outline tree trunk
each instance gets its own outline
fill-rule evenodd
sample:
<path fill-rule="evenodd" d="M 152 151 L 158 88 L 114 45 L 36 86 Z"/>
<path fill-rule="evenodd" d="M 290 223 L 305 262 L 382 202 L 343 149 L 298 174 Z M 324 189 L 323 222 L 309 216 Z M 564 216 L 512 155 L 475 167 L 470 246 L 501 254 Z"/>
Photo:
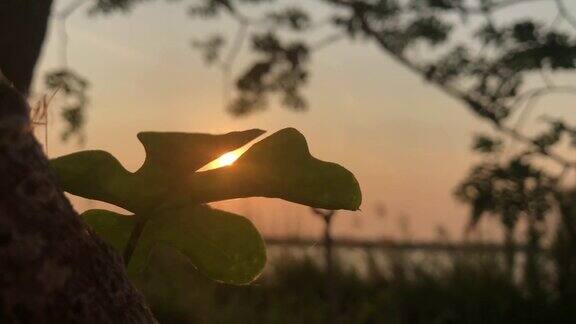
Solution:
<path fill-rule="evenodd" d="M 121 257 L 99 238 L 81 220 L 57 185 L 46 158 L 31 131 L 27 106 L 22 96 L 4 82 L 0 82 L 0 323 L 156 323 L 141 294 L 131 285 L 126 276 Z"/>
<path fill-rule="evenodd" d="M 0 69 L 3 73 L 14 85 L 21 93 L 27 94 L 33 77 L 35 67 L 39 57 L 44 41 L 45 37 L 52 4 L 53 0 L 0 0 Z"/>

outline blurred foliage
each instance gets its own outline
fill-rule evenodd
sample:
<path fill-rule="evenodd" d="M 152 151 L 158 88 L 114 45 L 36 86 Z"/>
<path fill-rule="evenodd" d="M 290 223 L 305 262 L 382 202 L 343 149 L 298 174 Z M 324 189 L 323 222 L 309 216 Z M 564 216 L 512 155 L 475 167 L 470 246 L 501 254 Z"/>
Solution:
<path fill-rule="evenodd" d="M 250 28 L 254 53 L 272 55 L 285 52 L 279 50 L 282 37 L 295 38 L 301 53 L 311 54 L 317 49 L 309 36 L 318 26 L 329 27 L 344 36 L 374 41 L 384 53 L 393 57 L 401 64 L 435 84 L 449 95 L 461 100 L 476 114 L 498 124 L 507 118 L 516 105 L 514 98 L 518 96 L 530 77 L 535 73 L 575 69 L 576 41 L 571 33 L 556 22 L 552 25 L 538 22 L 537 18 L 514 21 L 500 21 L 492 17 L 497 11 L 520 4 L 525 1 L 507 1 L 407 0 L 323 0 L 317 2 L 327 4 L 330 8 L 328 18 L 320 20 L 306 8 L 269 1 L 258 1 L 206 0 L 191 9 L 192 16 L 210 19 L 227 15 L 239 23 L 239 28 Z M 275 60 L 269 59 L 264 63 L 257 60 L 237 78 L 237 97 L 231 104 L 231 110 L 239 115 L 262 109 L 267 105 L 267 96 L 278 93 L 283 97 L 282 104 L 287 107 L 301 109 L 305 100 L 299 95 L 296 105 L 294 99 L 285 100 L 287 93 L 299 93 L 305 82 L 292 82 L 288 91 L 282 86 L 284 82 L 270 72 L 285 65 L 282 59 Z M 304 76 L 309 74 L 308 60 L 291 60 L 288 67 L 292 74 Z M 248 4 L 272 8 L 260 16 L 252 17 L 246 14 Z M 259 44 L 263 36 L 274 41 L 275 46 L 262 48 Z M 571 17 L 564 12 L 565 7 L 558 5 L 559 16 L 569 22 Z M 470 34 L 467 40 L 462 38 L 462 33 Z"/>
<path fill-rule="evenodd" d="M 220 53 L 222 48 L 225 44 L 223 37 L 219 35 L 214 35 L 204 40 L 196 40 L 192 42 L 192 46 L 197 49 L 203 51 L 204 55 L 204 60 L 209 64 L 213 63 L 219 59 Z"/>
<path fill-rule="evenodd" d="M 445 324 L 470 323 L 487 324 L 494 323 L 572 323 L 576 314 L 572 307 L 562 312 L 556 293 L 551 289 L 543 300 L 527 294 L 527 287 L 521 282 L 510 281 L 504 266 L 497 254 L 449 255 L 431 255 L 418 261 L 403 254 L 383 254 L 366 250 L 368 259 L 380 259 L 384 264 L 377 266 L 371 261 L 367 272 L 352 269 L 341 263 L 335 264 L 333 282 L 338 296 L 337 315 L 338 323 L 426 324 L 431 323 Z M 285 252 L 270 261 L 271 268 L 252 286 L 234 287 L 208 282 L 196 274 L 196 289 L 190 293 L 194 311 L 192 315 L 174 316 L 174 312 L 158 312 L 160 321 L 166 323 L 326 323 L 328 304 L 324 282 L 325 270 L 313 256 L 303 257 Z M 549 280 L 544 275 L 541 280 Z"/>
<path fill-rule="evenodd" d="M 192 17 L 203 19 L 218 19 L 226 16 L 237 22 L 240 31 L 231 44 L 244 41 L 246 34 L 251 35 L 252 51 L 263 58 L 254 61 L 236 79 L 237 96 L 230 104 L 230 112 L 240 115 L 267 107 L 269 95 L 280 94 L 284 106 L 299 110 L 307 106 L 301 93 L 309 72 L 308 56 L 317 49 L 310 36 L 319 26 L 330 27 L 337 33 L 352 38 L 361 38 L 375 42 L 384 53 L 397 59 L 399 63 L 437 85 L 449 95 L 461 100 L 477 115 L 497 123 L 507 118 L 515 106 L 514 98 L 519 94 L 531 75 L 543 71 L 573 70 L 576 66 L 576 41 L 571 33 L 557 22 L 562 20 L 576 28 L 576 23 L 561 1 L 557 1 L 558 19 L 550 25 L 532 18 L 515 21 L 498 20 L 493 17 L 498 11 L 522 4 L 526 1 L 394 0 L 317 0 L 329 7 L 327 18 L 317 18 L 307 7 L 281 3 L 275 0 L 202 0 L 189 6 L 189 12 Z M 143 0 L 99 0 L 91 8 L 92 12 L 126 11 Z M 207 61 L 214 62 L 217 48 L 221 50 L 224 38 L 210 36 L 206 41 L 194 41 L 204 51 Z M 231 45 L 229 59 L 240 50 L 239 46 Z M 256 7 L 263 7 L 258 16 L 247 15 Z M 229 68 L 230 61 L 221 62 L 224 68 Z M 466 40 L 460 36 L 463 32 L 470 35 Z M 291 42 L 281 40 L 288 36 Z"/>
<path fill-rule="evenodd" d="M 137 134 L 146 151 L 145 163 L 134 174 L 126 170 L 114 156 L 104 151 L 82 151 L 51 160 L 62 189 L 72 194 L 113 204 L 129 211 L 134 215 L 123 215 L 105 210 L 89 210 L 82 215 L 98 234 L 124 255 L 129 276 L 146 294 L 153 307 L 172 309 L 171 313 L 188 313 L 188 294 L 195 286 L 187 286 L 190 267 L 211 279 L 230 284 L 248 284 L 262 272 L 266 258 L 264 244 L 258 232 L 251 222 L 241 216 L 211 208 L 206 203 L 230 199 L 257 196 L 277 198 L 320 208 L 358 210 L 362 199 L 359 185 L 353 174 L 338 164 L 321 161 L 311 156 L 304 136 L 294 129 L 288 128 L 279 131 L 254 144 L 231 166 L 201 172 L 197 171 L 221 155 L 239 148 L 262 135 L 263 131 L 256 129 L 222 135 L 144 132 Z M 155 268 L 172 270 L 169 274 L 155 272 Z"/>
<path fill-rule="evenodd" d="M 502 216 L 501 220 L 504 226 L 513 227 L 521 215 L 532 217 L 537 221 L 543 221 L 545 216 L 551 209 L 552 205 L 551 201 L 555 186 L 555 179 L 540 170 L 535 168 L 527 162 L 525 158 L 520 157 L 509 160 L 505 164 L 493 163 L 484 163 L 474 168 L 468 177 L 463 182 L 457 190 L 458 197 L 472 206 L 471 220 L 473 226 L 485 214 Z"/>
<path fill-rule="evenodd" d="M 345 38 L 366 40 L 375 43 L 383 53 L 437 87 L 447 95 L 461 101 L 473 113 L 492 124 L 496 129 L 519 140 L 518 131 L 508 125 L 512 116 L 533 100 L 552 93 L 563 92 L 576 93 L 572 86 L 557 86 L 550 78 L 554 73 L 572 71 L 576 66 L 576 40 L 573 32 L 576 27 L 576 20 L 561 0 L 549 4 L 558 11 L 553 22 L 542 21 L 538 16 L 511 20 L 497 18 L 501 12 L 523 6 L 529 6 L 531 1 L 439 0 L 316 0 L 326 8 L 321 18 L 305 4 L 284 3 L 276 0 L 200 0 L 186 6 L 191 17 L 205 20 L 228 19 L 237 24 L 237 32 L 230 41 L 222 34 L 210 34 L 192 42 L 193 47 L 201 51 L 205 60 L 220 67 L 225 75 L 225 82 L 235 82 L 235 93 L 227 107 L 236 117 L 269 107 L 272 97 L 278 96 L 282 105 L 294 110 L 305 110 L 308 105 L 302 90 L 309 80 L 311 58 L 315 52 L 334 42 Z M 90 12 L 97 13 L 125 12 L 145 0 L 99 0 L 91 4 Z M 231 68 L 246 41 L 250 42 L 250 51 L 256 58 L 237 75 L 231 76 Z M 533 87 L 532 79 L 541 79 L 543 86 Z M 329 36 L 315 41 L 321 33 Z M 77 114 L 73 110 L 69 115 L 72 120 Z"/>
<path fill-rule="evenodd" d="M 45 85 L 47 89 L 63 95 L 63 101 L 61 111 L 61 116 L 67 127 L 61 135 L 62 141 L 67 141 L 70 137 L 75 136 L 78 138 L 79 142 L 83 142 L 84 138 L 83 132 L 86 119 L 85 115 L 88 103 L 88 95 L 87 93 L 89 85 L 88 81 L 77 73 L 68 69 L 62 69 L 47 73 L 45 77 Z"/>
<path fill-rule="evenodd" d="M 475 137 L 473 146 L 473 150 L 482 153 L 494 153 L 498 152 L 502 149 L 503 143 L 501 139 L 497 138 L 493 138 L 487 135 L 479 135 Z"/>
<path fill-rule="evenodd" d="M 255 34 L 252 41 L 253 50 L 262 58 L 252 65 L 237 81 L 236 86 L 240 94 L 228 109 L 235 115 L 243 115 L 255 109 L 262 109 L 266 107 L 268 94 L 278 92 L 282 94 L 282 104 L 297 110 L 304 110 L 307 105 L 299 90 L 302 85 L 306 83 L 308 72 L 302 67 L 308 60 L 308 49 L 302 42 L 281 43 L 273 33 Z"/>
<path fill-rule="evenodd" d="M 470 230 L 486 215 L 497 217 L 504 228 L 508 271 L 512 278 L 515 267 L 516 228 L 521 221 L 526 225 L 522 241 L 531 252 L 524 262 L 523 278 L 529 283 L 531 294 L 542 295 L 544 283 L 537 280 L 544 271 L 544 266 L 538 252 L 548 248 L 543 239 L 548 236 L 552 241 L 551 247 L 554 255 L 554 270 L 557 282 L 556 289 L 563 307 L 576 301 L 574 289 L 576 280 L 576 215 L 575 211 L 576 202 L 574 198 L 572 184 L 567 182 L 566 177 L 574 167 L 574 163 L 563 160 L 553 152 L 563 145 L 573 152 L 576 147 L 574 140 L 575 129 L 561 120 L 545 118 L 546 127 L 540 132 L 526 138 L 528 144 L 520 147 L 514 155 L 504 155 L 502 139 L 481 135 L 476 138 L 473 149 L 483 155 L 485 159 L 472 169 L 456 190 L 456 196 L 471 207 Z M 542 160 L 548 158 L 560 165 L 561 172 L 554 174 L 551 168 L 542 167 Z M 549 231 L 550 225 L 556 225 L 556 230 Z M 549 219 L 554 216 L 558 216 L 553 222 Z"/>

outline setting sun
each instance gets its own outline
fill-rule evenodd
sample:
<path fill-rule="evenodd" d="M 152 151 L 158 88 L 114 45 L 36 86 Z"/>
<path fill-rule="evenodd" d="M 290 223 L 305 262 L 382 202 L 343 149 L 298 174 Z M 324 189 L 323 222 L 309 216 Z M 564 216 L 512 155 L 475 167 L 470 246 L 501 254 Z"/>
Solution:
<path fill-rule="evenodd" d="M 222 155 L 218 158 L 214 160 L 200 169 L 199 171 L 205 171 L 219 168 L 232 165 L 245 151 L 245 149 L 239 149 L 239 150 L 228 152 Z"/>
<path fill-rule="evenodd" d="M 240 155 L 234 152 L 228 152 L 219 157 L 218 159 L 214 161 L 216 164 L 223 167 L 223 166 L 227 166 L 232 165 L 238 158 L 239 156 Z"/>

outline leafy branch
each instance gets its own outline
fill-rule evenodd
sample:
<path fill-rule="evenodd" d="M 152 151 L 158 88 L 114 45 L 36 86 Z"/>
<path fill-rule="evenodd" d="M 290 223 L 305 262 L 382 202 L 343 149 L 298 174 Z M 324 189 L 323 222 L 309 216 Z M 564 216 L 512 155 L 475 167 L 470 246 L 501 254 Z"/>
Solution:
<path fill-rule="evenodd" d="M 244 217 L 209 207 L 208 203 L 222 200 L 257 196 L 277 198 L 318 208 L 358 210 L 361 202 L 360 188 L 353 174 L 338 164 L 318 160 L 311 155 L 304 136 L 294 129 L 288 128 L 279 131 L 256 143 L 231 166 L 200 172 L 201 168 L 224 153 L 240 148 L 263 134 L 261 130 L 256 129 L 219 135 L 200 134 L 143 132 L 137 135 L 146 150 L 146 159 L 140 169 L 134 173 L 128 172 L 110 153 L 103 151 L 83 151 L 60 157 L 51 161 L 63 190 L 85 198 L 107 202 L 131 211 L 132 215 L 124 215 L 106 210 L 89 210 L 82 214 L 85 221 L 123 256 L 130 277 L 149 297 L 164 289 L 159 287 L 173 281 L 186 283 L 193 274 L 183 270 L 192 265 L 201 274 L 215 280 L 231 284 L 248 284 L 262 272 L 266 258 L 264 244 L 256 228 Z M 176 271 L 169 274 L 157 273 L 151 270 L 158 266 L 159 260 L 167 260 Z M 168 302 L 159 300 L 157 307 L 174 307 L 178 302 Z M 178 287 L 170 296 L 181 296 L 181 289 L 193 289 L 193 287 Z"/>

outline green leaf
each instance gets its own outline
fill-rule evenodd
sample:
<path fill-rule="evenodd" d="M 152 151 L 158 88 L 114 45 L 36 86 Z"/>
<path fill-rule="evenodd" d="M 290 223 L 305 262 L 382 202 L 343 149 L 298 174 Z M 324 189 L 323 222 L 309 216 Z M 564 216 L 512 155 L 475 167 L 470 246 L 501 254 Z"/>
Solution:
<path fill-rule="evenodd" d="M 358 182 L 352 173 L 338 164 L 322 161 L 315 158 L 310 154 L 307 143 L 303 135 L 293 128 L 286 128 L 268 137 L 254 145 L 231 166 L 193 174 L 190 179 L 189 184 L 193 199 L 200 202 L 209 202 L 235 198 L 258 196 L 278 198 L 314 207 L 328 209 L 340 209 L 357 210 L 361 203 L 361 192 Z"/>
<path fill-rule="evenodd" d="M 258 129 L 219 135 L 173 133 L 140 133 L 139 137 L 146 149 L 147 157 L 142 167 L 136 173 L 130 173 L 109 153 L 102 151 L 85 151 L 58 158 L 52 161 L 62 188 L 70 193 L 115 204 L 134 213 L 145 225 L 129 265 L 129 272 L 136 276 L 144 271 L 151 251 L 157 244 L 164 244 L 176 249 L 188 258 L 201 273 L 215 280 L 235 284 L 249 283 L 261 272 L 266 259 L 263 241 L 254 226 L 246 219 L 234 214 L 210 208 L 203 203 L 227 199 L 255 196 L 278 198 L 324 209 L 358 209 L 361 202 L 360 188 L 353 174 L 340 165 L 315 159 L 310 153 L 304 136 L 294 129 L 288 127 L 255 144 L 232 166 L 204 172 L 196 172 L 199 168 L 224 153 L 242 146 L 263 133 Z M 102 210 L 86 212 L 84 216 L 97 232 L 122 252 L 135 223 L 135 219 Z"/>
<path fill-rule="evenodd" d="M 241 216 L 200 205 L 191 205 L 159 213 L 147 221 L 129 266 L 131 277 L 139 276 L 141 272 L 145 271 L 150 254 L 158 244 L 170 246 L 182 254 L 203 274 L 211 279 L 232 284 L 245 284 L 251 282 L 261 273 L 266 261 L 266 253 L 264 243 L 257 230 L 250 221 Z M 104 210 L 89 210 L 81 215 L 84 219 L 106 242 L 110 244 L 122 254 L 135 224 L 135 217 Z"/>
<path fill-rule="evenodd" d="M 263 130 L 255 129 L 239 132 L 233 132 L 222 135 L 217 135 L 190 133 L 158 132 L 142 132 L 138 134 L 138 138 L 142 143 L 146 152 L 146 159 L 143 165 L 137 173 L 146 176 L 150 174 L 154 174 L 164 178 L 166 177 L 175 178 L 189 175 L 203 166 L 214 160 L 224 153 L 231 151 L 243 146 L 263 134 Z"/>
<path fill-rule="evenodd" d="M 124 215 L 106 210 L 95 209 L 84 212 L 81 216 L 99 236 L 116 249 L 121 255 L 129 239 L 131 232 L 135 225 L 135 216 Z"/>
<path fill-rule="evenodd" d="M 232 284 L 247 284 L 256 278 L 261 272 L 265 264 L 266 256 L 264 243 L 258 232 L 251 222 L 245 218 L 238 215 L 215 209 L 202 205 L 189 205 L 162 211 L 148 220 L 129 266 L 129 272 L 135 274 L 144 270 L 151 250 L 159 243 L 169 245 L 188 257 L 194 266 L 203 274 L 214 280 Z"/>
<path fill-rule="evenodd" d="M 126 170 L 114 156 L 107 152 L 99 150 L 90 150 L 75 153 L 57 158 L 51 160 L 51 164 L 57 175 L 59 183 L 63 190 L 76 195 L 86 198 L 108 202 L 132 211 L 137 207 L 138 203 L 133 204 L 129 203 L 139 198 L 134 196 L 137 192 L 133 188 L 133 181 L 131 173 Z"/>
<path fill-rule="evenodd" d="M 139 215 L 150 215 L 156 209 L 178 204 L 204 203 L 228 199 L 256 196 L 278 198 L 319 208 L 357 210 L 362 202 L 359 185 L 353 174 L 338 164 L 318 160 L 311 155 L 304 136 L 294 129 L 288 127 L 255 144 L 232 166 L 204 172 L 195 172 L 202 166 L 226 152 L 240 147 L 262 134 L 262 130 L 251 130 L 220 135 L 172 133 L 140 133 L 139 137 L 146 149 L 147 156 L 142 168 L 135 173 L 130 173 L 109 153 L 102 151 L 83 151 L 51 160 L 63 189 L 73 194 L 114 204 Z"/>
<path fill-rule="evenodd" d="M 145 148 L 147 156 L 143 166 L 135 173 L 131 173 L 124 168 L 117 159 L 108 152 L 97 150 L 83 151 L 52 159 L 51 164 L 55 171 L 62 189 L 68 192 L 82 197 L 111 203 L 137 214 L 148 213 L 152 210 L 163 205 L 169 200 L 176 201 L 191 200 L 176 196 L 175 188 L 186 184 L 183 180 L 199 168 L 215 159 L 224 153 L 241 147 L 262 134 L 262 130 L 254 129 L 240 132 L 233 132 L 221 135 L 174 133 L 162 133 L 146 132 L 137 134 Z"/>
<path fill-rule="evenodd" d="M 156 318 L 162 323 L 193 323 L 202 322 L 199 314 L 205 314 L 203 307 L 209 307 L 205 298 L 206 292 L 214 288 L 214 283 L 199 273 L 187 257 L 175 249 L 168 245 L 160 243 L 154 246 L 149 255 L 148 261 L 144 270 L 131 278 L 136 287 L 143 293 Z"/>

